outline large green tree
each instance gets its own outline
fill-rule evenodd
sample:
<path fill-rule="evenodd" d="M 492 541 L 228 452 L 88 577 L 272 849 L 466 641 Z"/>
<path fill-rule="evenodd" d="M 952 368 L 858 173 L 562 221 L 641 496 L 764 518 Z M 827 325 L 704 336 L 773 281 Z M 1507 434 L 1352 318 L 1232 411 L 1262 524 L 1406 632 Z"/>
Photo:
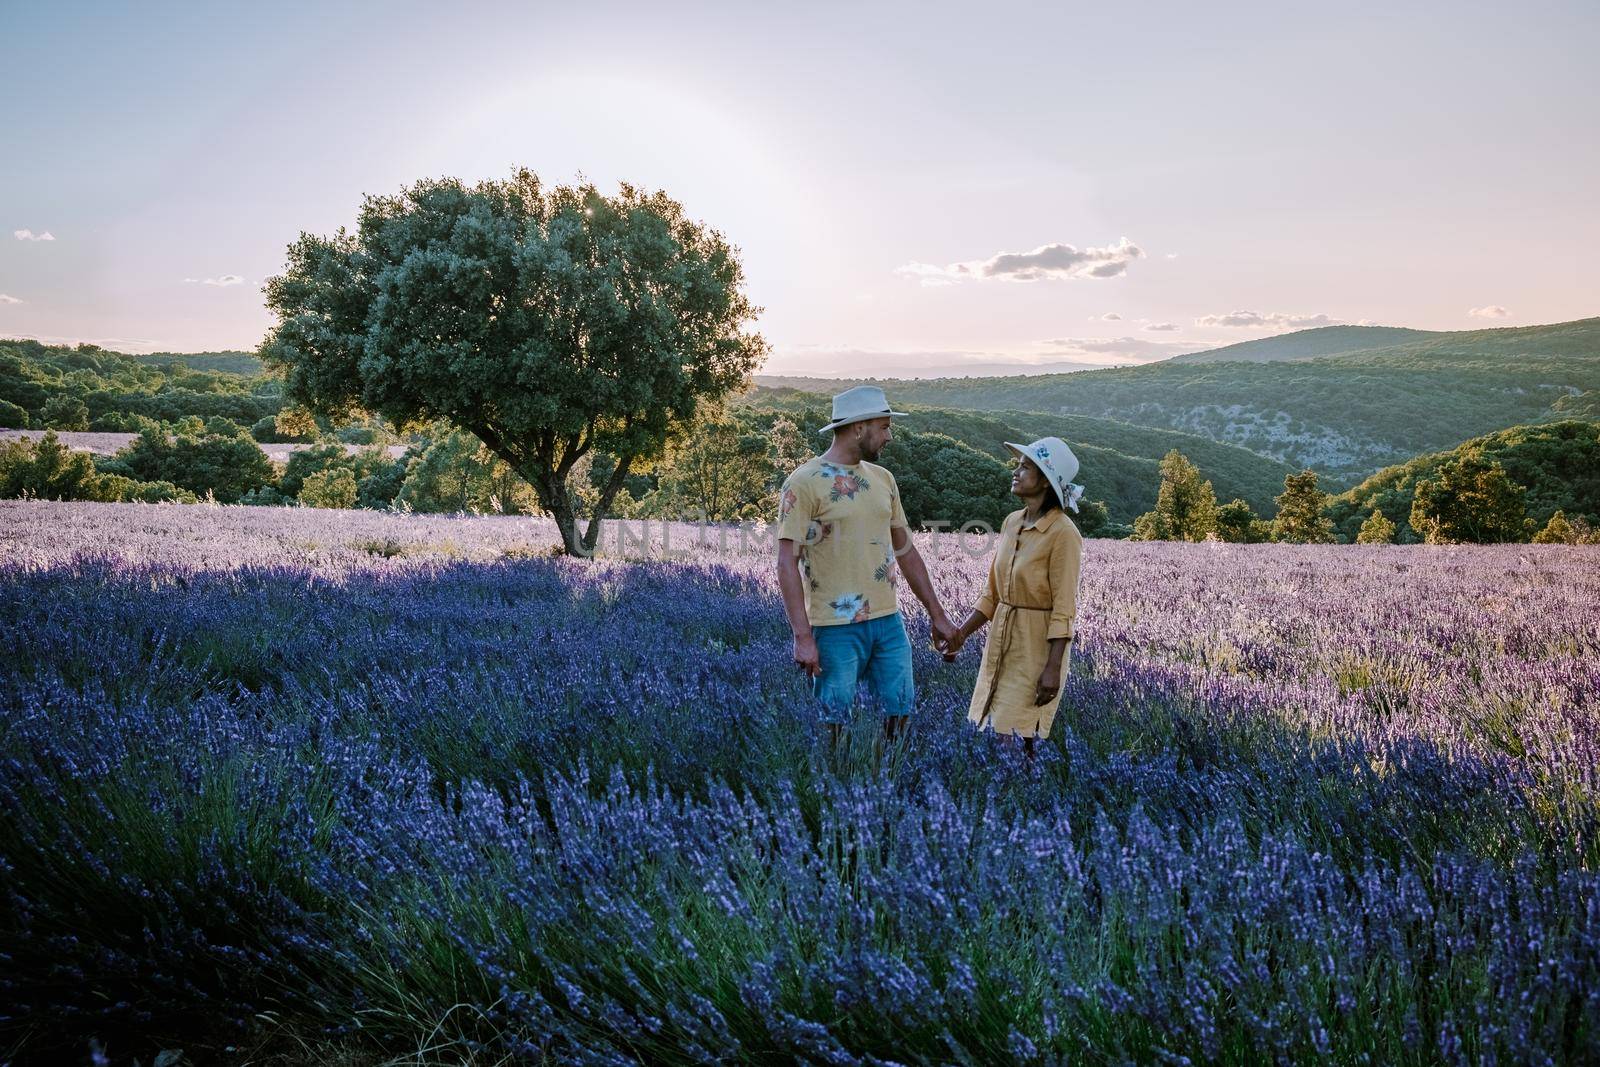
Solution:
<path fill-rule="evenodd" d="M 635 462 L 658 453 L 672 428 L 692 418 L 700 402 L 722 399 L 741 384 L 766 352 L 762 338 L 747 328 L 759 311 L 745 296 L 738 252 L 718 233 L 686 217 L 680 205 L 661 193 L 645 193 L 626 185 L 609 198 L 587 184 L 547 188 L 525 169 L 504 182 L 421 181 L 396 196 L 366 197 L 354 233 L 302 237 L 289 248 L 287 271 L 266 284 L 267 304 L 279 320 L 262 345 L 262 357 L 285 372 L 288 397 L 318 413 L 343 416 L 364 408 L 399 424 L 442 419 L 471 432 L 531 485 L 542 508 L 555 518 L 568 554 L 589 554 L 598 539 L 600 521 Z M 616 459 L 591 508 L 584 509 L 568 480 L 579 461 L 598 450 Z M 580 536 L 580 509 L 593 512 Z"/>

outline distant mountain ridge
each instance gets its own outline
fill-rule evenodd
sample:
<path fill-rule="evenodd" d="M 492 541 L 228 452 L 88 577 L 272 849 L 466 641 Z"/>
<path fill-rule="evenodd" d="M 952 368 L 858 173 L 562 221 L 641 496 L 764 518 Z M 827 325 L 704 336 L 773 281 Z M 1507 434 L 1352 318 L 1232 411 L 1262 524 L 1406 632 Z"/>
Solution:
<path fill-rule="evenodd" d="M 1214 361 L 1169 360 L 1137 367 L 1058 374 L 980 379 L 878 380 L 894 403 L 986 411 L 1031 411 L 1059 415 L 1078 415 L 1188 433 L 1239 446 L 1280 462 L 1318 470 L 1335 489 L 1349 486 L 1381 468 L 1510 426 L 1568 418 L 1600 409 L 1600 317 L 1544 326 L 1423 334 L 1401 344 L 1344 351 L 1338 355 L 1302 358 L 1307 341 L 1284 342 L 1294 354 L 1273 360 L 1259 347 L 1255 359 Z M 840 379 L 826 384 L 833 392 L 867 379 Z"/>
<path fill-rule="evenodd" d="M 1174 363 L 1238 362 L 1273 362 L 1331 357 L 1448 335 L 1438 332 L 1396 327 L 1370 326 L 1328 326 L 1297 331 L 1267 338 L 1241 342 L 1217 348 L 1175 356 L 1166 361 Z"/>

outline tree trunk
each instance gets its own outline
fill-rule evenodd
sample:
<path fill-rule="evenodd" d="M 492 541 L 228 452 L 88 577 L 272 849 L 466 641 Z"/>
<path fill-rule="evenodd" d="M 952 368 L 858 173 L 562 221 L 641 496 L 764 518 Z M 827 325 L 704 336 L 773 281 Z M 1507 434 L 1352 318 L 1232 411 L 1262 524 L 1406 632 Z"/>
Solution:
<path fill-rule="evenodd" d="M 582 540 L 585 555 L 592 555 L 599 538 L 601 518 L 612 502 L 620 489 L 630 469 L 633 457 L 632 454 L 618 457 L 616 466 L 602 489 Z"/>
<path fill-rule="evenodd" d="M 563 479 L 556 478 L 553 471 L 540 469 L 519 472 L 533 489 L 540 505 L 555 520 L 562 542 L 563 553 L 569 556 L 592 556 L 592 550 L 585 550 L 579 531 L 576 505 L 570 490 Z"/>
<path fill-rule="evenodd" d="M 534 489 L 540 505 L 554 519 L 561 537 L 563 551 L 567 556 L 592 557 L 599 539 L 602 517 L 618 493 L 629 471 L 633 456 L 619 457 L 616 467 L 601 492 L 592 515 L 588 517 L 587 525 L 580 535 L 578 505 L 569 486 L 551 470 L 536 469 L 520 473 Z"/>

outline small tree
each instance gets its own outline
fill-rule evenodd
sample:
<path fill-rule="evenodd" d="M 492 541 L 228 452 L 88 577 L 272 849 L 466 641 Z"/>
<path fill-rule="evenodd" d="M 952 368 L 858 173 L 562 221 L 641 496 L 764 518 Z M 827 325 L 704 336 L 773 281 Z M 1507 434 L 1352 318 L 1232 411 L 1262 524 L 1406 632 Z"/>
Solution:
<path fill-rule="evenodd" d="M 0 428 L 21 429 L 29 429 L 29 417 L 26 409 L 8 400 L 0 399 Z"/>
<path fill-rule="evenodd" d="M 317 508 L 350 509 L 355 507 L 357 499 L 357 482 L 353 471 L 345 467 L 336 467 L 313 473 L 304 479 L 298 497 L 302 505 Z"/>
<path fill-rule="evenodd" d="M 536 503 L 528 486 L 504 462 L 466 431 L 454 430 L 436 440 L 412 462 L 394 500 L 417 512 L 526 513 L 535 509 Z"/>
<path fill-rule="evenodd" d="M 1375 508 L 1362 525 L 1356 539 L 1357 544 L 1393 544 L 1398 525 L 1387 519 L 1381 510 Z"/>
<path fill-rule="evenodd" d="M 1164 456 L 1159 466 L 1161 481 L 1155 509 L 1137 518 L 1134 527 L 1134 540 L 1172 540 L 1201 541 L 1216 531 L 1217 504 L 1212 482 L 1202 479 L 1198 467 L 1174 448 Z"/>
<path fill-rule="evenodd" d="M 1325 513 L 1328 497 L 1318 488 L 1316 472 L 1306 468 L 1301 473 L 1286 475 L 1284 483 L 1284 492 L 1274 499 L 1279 511 L 1272 524 L 1272 534 L 1275 540 L 1299 543 L 1325 543 L 1334 541 L 1332 521 Z"/>
<path fill-rule="evenodd" d="M 90 422 L 89 411 L 83 400 L 75 396 L 65 395 L 57 395 L 47 400 L 40 413 L 45 426 L 61 431 L 88 431 Z"/>
<path fill-rule="evenodd" d="M 707 415 L 670 444 L 656 471 L 658 488 L 648 499 L 647 512 L 664 515 L 694 512 L 711 521 L 729 521 L 759 515 L 770 485 L 773 467 L 768 439 L 720 412 Z"/>
<path fill-rule="evenodd" d="M 1575 516 L 1569 519 L 1563 510 L 1556 510 L 1546 524 L 1532 539 L 1534 543 L 1563 544 L 1573 545 L 1597 543 L 1600 539 L 1600 533 L 1582 516 Z"/>
<path fill-rule="evenodd" d="M 771 443 L 774 487 L 780 487 L 790 473 L 817 454 L 816 442 L 806 436 L 805 432 L 787 414 L 774 419 L 767 435 Z"/>
<path fill-rule="evenodd" d="M 689 219 L 674 200 L 624 185 L 616 196 L 604 197 L 590 184 L 546 189 L 525 169 L 506 182 L 421 181 L 397 196 L 366 198 L 355 234 L 305 235 L 289 248 L 289 269 L 266 284 L 267 304 L 279 321 L 262 345 L 263 358 L 286 373 L 288 397 L 324 414 L 347 414 L 359 406 L 399 425 L 442 419 L 471 432 L 532 486 L 541 507 L 554 517 L 567 554 L 591 554 L 603 516 L 636 461 L 659 453 L 671 429 L 692 418 L 701 401 L 722 399 L 741 384 L 766 351 L 762 339 L 744 328 L 758 312 L 741 291 L 744 278 L 735 250 L 717 233 Z M 578 504 L 568 480 L 577 462 L 597 449 L 616 458 L 580 537 Z"/>
<path fill-rule="evenodd" d="M 1469 451 L 1441 465 L 1433 478 L 1418 483 L 1410 516 L 1410 524 L 1429 543 L 1498 543 L 1520 541 L 1527 537 L 1527 523 L 1524 488 L 1512 482 L 1502 466 L 1477 451 Z"/>
<path fill-rule="evenodd" d="M 1246 501 L 1236 498 L 1220 506 L 1216 510 L 1216 533 L 1223 541 L 1239 543 L 1261 543 L 1270 537 L 1270 525 L 1260 519 Z"/>

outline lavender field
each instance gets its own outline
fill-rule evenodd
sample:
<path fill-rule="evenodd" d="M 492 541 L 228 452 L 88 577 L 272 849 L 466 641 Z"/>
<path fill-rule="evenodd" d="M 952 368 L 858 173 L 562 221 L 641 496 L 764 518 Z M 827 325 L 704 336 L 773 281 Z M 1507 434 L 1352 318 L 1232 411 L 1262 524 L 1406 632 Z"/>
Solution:
<path fill-rule="evenodd" d="M 978 650 L 946 665 L 928 646 L 926 618 L 909 609 L 920 696 L 905 744 L 877 753 L 867 719 L 840 755 L 823 748 L 763 552 L 648 548 L 581 562 L 551 556 L 555 530 L 539 520 L 248 508 L 5 502 L 0 510 L 0 1061 L 86 1062 L 92 1037 L 115 1059 L 166 1048 L 225 1063 L 300 1050 L 301 1062 L 1219 1063 L 1594 1063 L 1600 1043 L 1600 548 L 1087 543 L 1078 645 L 1054 736 L 1032 765 L 964 721 Z M 951 541 L 923 544 L 943 600 L 963 612 L 975 602 L 986 565 Z"/>

